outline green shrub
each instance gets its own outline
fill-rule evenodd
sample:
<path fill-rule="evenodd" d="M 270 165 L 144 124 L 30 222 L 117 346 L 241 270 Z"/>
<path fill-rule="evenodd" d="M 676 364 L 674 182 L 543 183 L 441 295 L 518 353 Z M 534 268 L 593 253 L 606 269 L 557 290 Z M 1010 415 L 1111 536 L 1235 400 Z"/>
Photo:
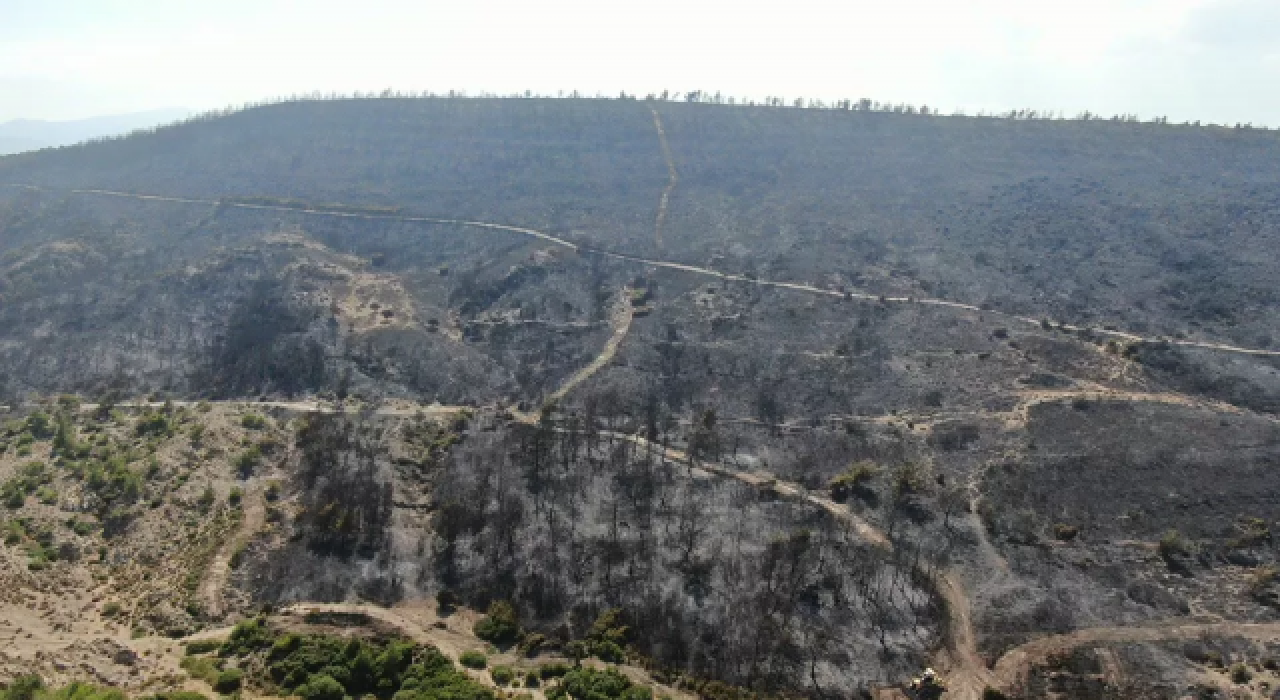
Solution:
<path fill-rule="evenodd" d="M 1229 676 L 1232 681 L 1237 684 L 1248 684 L 1252 679 L 1253 675 L 1249 668 L 1244 663 L 1237 663 L 1231 666 Z"/>
<path fill-rule="evenodd" d="M 540 679 L 539 672 L 535 670 L 528 670 L 524 677 L 524 685 L 528 688 L 537 688 L 540 684 Z"/>
<path fill-rule="evenodd" d="M 164 692 L 158 693 L 154 696 L 155 700 L 209 700 L 209 698 L 203 694 L 190 691 L 173 691 L 171 692 Z"/>
<path fill-rule="evenodd" d="M 296 689 L 297 694 L 305 700 L 343 700 L 346 694 L 344 686 L 332 677 L 324 674 L 319 674 L 311 677 L 304 685 Z"/>
<path fill-rule="evenodd" d="M 832 499 L 838 502 L 844 502 L 851 496 L 869 494 L 869 484 L 879 473 L 879 468 L 870 462 L 860 461 L 854 463 L 842 473 L 831 480 L 828 485 L 829 492 Z"/>
<path fill-rule="evenodd" d="M 0 695 L 1 700 L 34 700 L 44 686 L 40 676 L 32 674 L 16 677 Z"/>
<path fill-rule="evenodd" d="M 207 512 L 212 506 L 216 500 L 216 494 L 211 485 L 207 485 L 205 489 L 198 498 L 196 503 L 198 508 L 203 512 Z"/>
<path fill-rule="evenodd" d="M 243 561 L 246 550 L 246 543 L 239 541 L 233 549 L 229 559 L 229 564 L 230 568 L 235 569 L 239 568 Z"/>
<path fill-rule="evenodd" d="M 185 646 L 186 653 L 190 655 L 203 654 L 210 653 L 218 650 L 221 645 L 221 641 L 209 639 L 211 640 L 195 640 L 187 642 Z"/>
<path fill-rule="evenodd" d="M 43 440 L 53 437 L 55 429 L 54 423 L 48 414 L 38 411 L 29 415 L 26 421 L 26 428 L 34 439 Z"/>
<path fill-rule="evenodd" d="M 992 687 L 988 686 L 984 688 L 982 695 L 982 700 L 1008 700 L 1007 696 L 999 690 Z"/>
<path fill-rule="evenodd" d="M 267 485 L 264 494 L 265 499 L 269 502 L 275 502 L 279 500 L 281 492 L 281 486 L 278 481 L 272 480 Z"/>
<path fill-rule="evenodd" d="M 212 686 L 216 682 L 220 672 L 215 661 L 209 658 L 196 656 L 185 656 L 180 663 L 180 667 L 186 671 L 191 678 L 202 680 Z"/>
<path fill-rule="evenodd" d="M 246 479 L 250 477 L 260 462 L 262 457 L 262 453 L 261 448 L 255 445 L 247 449 L 239 455 L 233 461 L 233 465 L 236 475 L 242 479 Z"/>
<path fill-rule="evenodd" d="M 242 656 L 258 650 L 270 647 L 275 641 L 263 620 L 254 618 L 239 623 L 234 627 L 228 639 L 222 646 L 220 650 L 220 656 Z"/>
<path fill-rule="evenodd" d="M 114 617 L 118 615 L 122 612 L 122 607 L 120 603 L 115 601 L 110 601 L 103 606 L 102 615 L 106 617 Z"/>
<path fill-rule="evenodd" d="M 504 666 L 495 666 L 490 671 L 490 675 L 496 685 L 503 686 L 509 685 L 515 677 L 515 675 L 511 668 Z"/>
<path fill-rule="evenodd" d="M 473 630 L 476 636 L 499 647 L 507 647 L 519 640 L 521 633 L 518 621 L 514 607 L 510 603 L 503 601 L 496 601 L 489 606 L 486 616 L 475 623 Z"/>
<path fill-rule="evenodd" d="M 648 687 L 637 686 L 615 669 L 598 670 L 585 667 L 581 667 L 568 672 L 559 684 L 547 690 L 545 694 L 548 700 L 564 700 L 568 698 L 583 700 L 652 700 L 652 692 Z"/>
<path fill-rule="evenodd" d="M 261 430 L 267 427 L 267 420 L 264 416 L 254 413 L 246 413 L 241 420 L 241 424 L 244 428 L 252 430 Z"/>
<path fill-rule="evenodd" d="M 545 636 L 539 633 L 531 633 L 524 636 L 521 640 L 518 646 L 518 651 L 523 655 L 529 657 L 536 656 L 539 652 L 546 644 L 547 640 Z"/>
<path fill-rule="evenodd" d="M 135 427 L 135 433 L 140 437 L 167 437 L 172 434 L 173 428 L 169 417 L 162 413 L 149 411 L 140 417 Z"/>
<path fill-rule="evenodd" d="M 1158 549 L 1159 556 L 1167 562 L 1173 562 L 1177 557 L 1188 556 L 1191 552 L 1190 546 L 1177 530 L 1170 530 L 1159 540 Z"/>
<path fill-rule="evenodd" d="M 227 669 L 218 674 L 213 684 L 213 689 L 219 693 L 226 694 L 239 690 L 242 685 L 244 673 L 239 669 Z"/>
<path fill-rule="evenodd" d="M 540 678 L 545 681 L 563 677 L 573 668 L 562 662 L 555 662 L 541 665 L 538 670 Z"/>
<path fill-rule="evenodd" d="M 487 656 L 482 652 L 474 650 L 468 650 L 459 655 L 459 661 L 464 667 L 475 669 L 484 669 L 487 665 Z"/>
<path fill-rule="evenodd" d="M 231 507 L 238 508 L 242 503 L 244 491 L 239 487 L 233 487 L 230 491 L 228 497 L 228 502 Z"/>

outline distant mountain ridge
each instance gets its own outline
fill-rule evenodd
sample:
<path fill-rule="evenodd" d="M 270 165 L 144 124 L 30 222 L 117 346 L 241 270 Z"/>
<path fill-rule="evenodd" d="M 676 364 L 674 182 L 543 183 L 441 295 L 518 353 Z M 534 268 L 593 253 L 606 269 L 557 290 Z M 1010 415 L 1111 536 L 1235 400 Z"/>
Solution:
<path fill-rule="evenodd" d="M 5 155 L 73 144 L 100 137 L 124 134 L 137 129 L 147 128 L 184 119 L 192 114 L 191 110 L 183 108 L 165 108 L 134 113 L 94 117 L 67 121 L 54 121 L 21 119 L 0 123 L 0 155 Z"/>

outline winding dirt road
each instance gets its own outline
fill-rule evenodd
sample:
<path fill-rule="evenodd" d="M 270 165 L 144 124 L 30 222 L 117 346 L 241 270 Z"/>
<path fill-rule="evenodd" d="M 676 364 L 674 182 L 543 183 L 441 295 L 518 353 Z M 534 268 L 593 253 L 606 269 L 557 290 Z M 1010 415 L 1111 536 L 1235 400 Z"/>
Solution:
<path fill-rule="evenodd" d="M 72 189 L 71 193 L 136 199 L 141 200 L 228 207 L 352 219 L 409 222 L 460 226 L 515 233 L 533 237 L 580 253 L 712 277 L 724 280 L 831 297 L 872 302 L 916 304 L 996 316 L 1029 325 L 1040 326 L 1043 320 L 1018 315 L 949 300 L 923 297 L 880 296 L 863 292 L 839 291 L 801 283 L 764 280 L 756 277 L 723 272 L 699 266 L 608 251 L 581 245 L 535 229 L 488 222 L 446 218 L 335 211 L 217 200 L 173 197 L 98 189 Z M 1172 345 L 1267 357 L 1280 357 L 1280 351 L 1249 348 L 1214 342 L 1146 337 L 1128 332 L 1101 327 L 1084 327 L 1049 320 L 1054 327 L 1069 332 L 1087 331 L 1093 334 L 1133 342 L 1163 342 Z M 7 184 L 6 186 L 44 191 L 51 189 L 31 185 Z"/>

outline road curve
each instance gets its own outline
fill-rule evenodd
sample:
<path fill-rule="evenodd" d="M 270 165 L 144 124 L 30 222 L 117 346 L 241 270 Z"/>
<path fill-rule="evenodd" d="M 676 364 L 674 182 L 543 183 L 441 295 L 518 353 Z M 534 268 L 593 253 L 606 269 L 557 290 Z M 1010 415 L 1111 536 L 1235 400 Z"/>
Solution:
<path fill-rule="evenodd" d="M 1030 325 L 1041 326 L 1045 321 L 951 300 L 923 297 L 884 296 L 860 292 L 832 290 L 800 283 L 763 280 L 756 277 L 723 272 L 699 266 L 608 251 L 578 244 L 535 229 L 487 222 L 462 219 L 336 211 L 217 200 L 174 197 L 99 189 L 72 189 L 71 193 L 189 204 L 218 205 L 235 208 L 287 212 L 316 216 L 366 220 L 397 221 L 460 226 L 515 233 L 532 237 L 581 253 L 733 281 L 832 297 L 872 302 L 917 304 L 997 316 Z M 1280 351 L 1250 348 L 1214 342 L 1146 337 L 1133 333 L 1101 327 L 1085 327 L 1049 320 L 1053 327 L 1070 332 L 1086 332 L 1130 342 L 1159 343 L 1265 357 L 1280 357 Z M 21 184 L 7 184 L 4 186 L 42 191 L 52 188 Z"/>

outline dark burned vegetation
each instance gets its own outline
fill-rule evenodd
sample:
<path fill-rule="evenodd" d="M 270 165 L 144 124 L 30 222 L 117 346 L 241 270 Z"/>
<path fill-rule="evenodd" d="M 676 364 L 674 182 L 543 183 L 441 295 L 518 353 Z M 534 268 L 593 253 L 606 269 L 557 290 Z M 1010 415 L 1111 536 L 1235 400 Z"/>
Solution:
<path fill-rule="evenodd" d="M 16 407 L 0 435 L 5 536 L 28 576 L 57 573 L 75 558 L 155 568 L 181 542 L 182 565 L 155 580 L 178 595 L 145 595 L 146 614 L 116 607 L 109 618 L 176 635 L 219 617 L 196 596 L 224 558 L 232 611 L 288 602 L 437 600 L 442 615 L 486 613 L 460 628 L 500 650 L 466 655 L 471 669 L 510 689 L 536 682 L 547 697 L 645 698 L 648 690 L 594 664 L 631 662 L 706 698 L 848 695 L 902 679 L 931 663 L 988 663 L 1040 636 L 1106 627 L 1173 624 L 1202 614 L 1269 625 L 1280 618 L 1280 560 L 1275 556 L 1278 368 L 1273 356 L 1280 319 L 1280 144 L 1272 132 L 1097 121 L 1059 122 L 664 102 L 383 99 L 271 105 L 105 143 L 1 160 L 0 187 L 0 401 Z M 397 641 L 293 636 L 252 622 L 208 679 L 221 692 L 266 689 L 317 698 L 408 693 L 490 697 L 431 651 Z M 1159 659 L 1151 678 L 1115 686 L 1107 655 L 1042 658 L 1017 693 L 1159 693 L 1196 674 L 1142 643 L 1118 657 Z M 592 662 L 531 672 L 508 664 L 545 653 Z M 181 404 L 199 398 L 258 401 L 233 417 Z M 104 399 L 93 409 L 29 398 L 66 391 Z M 159 521 L 177 528 L 171 541 L 129 539 Z M 72 191 L 77 188 L 180 197 L 179 202 Z M 657 139 L 656 110 L 672 162 Z"/>
<path fill-rule="evenodd" d="M 590 428 L 573 419 L 534 426 L 512 425 L 495 433 L 477 433 L 456 448 L 435 493 L 436 570 L 442 585 L 478 605 L 490 600 L 514 601 L 525 627 L 540 630 L 562 648 L 600 626 L 600 613 L 617 608 L 628 629 L 625 639 L 606 644 L 618 650 L 601 653 L 598 640 L 588 653 L 619 661 L 623 646 L 665 668 L 728 681 L 765 693 L 793 691 L 805 676 L 829 687 L 866 682 L 867 666 L 910 667 L 936 639 L 937 608 L 927 576 L 945 554 L 945 540 L 936 547 L 885 550 L 862 540 L 825 512 L 776 500 L 767 491 L 713 477 L 661 457 L 661 449 Z"/>

